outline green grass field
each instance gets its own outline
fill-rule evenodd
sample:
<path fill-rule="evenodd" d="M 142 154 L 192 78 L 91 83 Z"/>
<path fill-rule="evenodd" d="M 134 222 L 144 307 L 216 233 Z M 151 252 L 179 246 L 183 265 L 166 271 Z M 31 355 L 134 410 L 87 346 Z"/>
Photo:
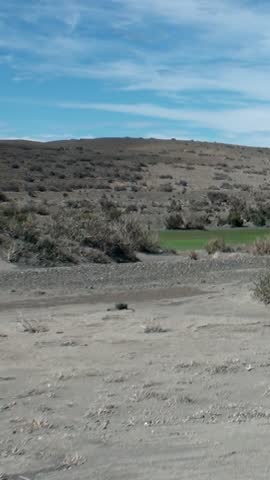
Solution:
<path fill-rule="evenodd" d="M 258 237 L 262 237 L 266 235 L 270 235 L 270 228 L 234 228 L 230 229 L 217 229 L 201 231 L 197 230 L 177 231 L 160 231 L 160 242 L 161 248 L 165 248 L 185 251 L 188 250 L 196 250 L 203 249 L 209 240 L 213 238 L 222 237 L 224 238 L 226 244 L 231 245 L 251 245 Z"/>

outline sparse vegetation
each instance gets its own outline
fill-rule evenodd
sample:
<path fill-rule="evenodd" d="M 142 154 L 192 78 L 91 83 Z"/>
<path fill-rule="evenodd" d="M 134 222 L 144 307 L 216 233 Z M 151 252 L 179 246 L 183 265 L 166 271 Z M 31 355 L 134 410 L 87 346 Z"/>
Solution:
<path fill-rule="evenodd" d="M 8 200 L 8 198 L 5 193 L 1 192 L 0 193 L 0 202 L 7 202 Z"/>
<path fill-rule="evenodd" d="M 254 290 L 253 290 L 255 298 L 260 301 L 264 303 L 265 305 L 269 305 L 270 303 L 270 273 L 268 272 L 267 272 L 260 276 L 260 277 L 255 283 Z"/>
<path fill-rule="evenodd" d="M 120 311 L 123 310 L 128 310 L 128 304 L 126 303 L 118 303 L 115 305 L 115 309 Z"/>
<path fill-rule="evenodd" d="M 270 235 L 260 238 L 256 239 L 256 240 L 252 248 L 253 253 L 259 255 L 270 255 Z"/>
<path fill-rule="evenodd" d="M 10 262 L 46 266 L 50 266 L 85 262 L 106 263 L 110 261 L 123 262 L 137 260 L 136 252 L 144 252 L 159 253 L 158 237 L 153 234 L 134 217 L 123 216 L 114 204 L 107 201 L 103 203 L 100 211 L 94 207 L 90 210 L 91 204 L 86 204 L 88 208 L 82 206 L 71 210 L 69 205 L 68 216 L 64 210 L 60 210 L 47 216 L 45 222 L 43 217 L 45 212 L 32 204 L 19 206 L 15 203 L 0 210 L 0 232 L 7 245 L 6 254 Z"/>
<path fill-rule="evenodd" d="M 147 325 L 144 326 L 144 333 L 148 334 L 155 333 L 167 333 L 168 331 L 168 330 L 164 328 L 158 323 L 154 321 L 150 321 Z"/>
<path fill-rule="evenodd" d="M 228 215 L 227 222 L 230 226 L 234 228 L 238 228 L 243 226 L 244 222 L 242 215 L 242 214 L 239 209 L 232 208 L 229 213 Z"/>
<path fill-rule="evenodd" d="M 206 250 L 209 255 L 213 254 L 217 252 L 226 252 L 230 251 L 230 248 L 226 245 L 225 241 L 222 237 L 220 238 L 214 238 L 209 240 L 205 247 Z"/>
<path fill-rule="evenodd" d="M 198 252 L 197 252 L 193 250 L 193 252 L 192 250 L 189 254 L 189 258 L 194 261 L 198 260 Z"/>
<path fill-rule="evenodd" d="M 167 216 L 165 222 L 166 228 L 169 230 L 174 230 L 183 229 L 184 227 L 184 220 L 181 212 L 174 212 L 176 213 L 172 213 Z"/>

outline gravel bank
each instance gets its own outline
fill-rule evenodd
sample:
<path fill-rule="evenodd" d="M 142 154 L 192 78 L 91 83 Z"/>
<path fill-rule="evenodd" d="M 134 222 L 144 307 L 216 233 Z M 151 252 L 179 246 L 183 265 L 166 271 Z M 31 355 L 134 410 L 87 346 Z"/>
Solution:
<path fill-rule="evenodd" d="M 208 257 L 195 261 L 181 257 L 159 257 L 134 264 L 88 265 L 81 266 L 43 269 L 15 269 L 11 271 L 2 271 L 0 278 L 0 290 L 2 294 L 13 292 L 23 293 L 27 294 L 39 290 L 43 290 L 50 295 L 70 295 L 80 291 L 123 290 L 151 288 L 168 288 L 181 285 L 199 285 L 203 283 L 211 284 L 220 283 L 229 283 L 240 280 L 247 283 L 253 280 L 262 270 L 270 267 L 270 257 L 257 257 L 241 254 L 225 255 L 215 257 Z"/>

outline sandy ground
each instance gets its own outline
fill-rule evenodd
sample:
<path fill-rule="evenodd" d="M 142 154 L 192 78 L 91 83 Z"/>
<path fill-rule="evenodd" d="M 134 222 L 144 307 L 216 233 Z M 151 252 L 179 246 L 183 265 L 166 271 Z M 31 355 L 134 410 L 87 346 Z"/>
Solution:
<path fill-rule="evenodd" d="M 63 479 L 98 480 L 139 480 L 220 479 L 270 479 L 269 444 L 270 420 L 270 354 L 269 341 L 270 329 L 269 310 L 252 299 L 250 279 L 254 274 L 250 267 L 246 272 L 242 267 L 222 275 L 216 283 L 210 274 L 203 282 L 187 277 L 178 284 L 172 280 L 170 284 L 128 289 L 120 295 L 115 283 L 107 292 L 104 286 L 88 296 L 78 287 L 71 298 L 57 290 L 57 296 L 51 292 L 35 297 L 23 292 L 22 285 L 12 294 L 6 282 L 11 282 L 13 272 L 2 272 L 3 287 L 0 298 L 0 459 L 1 479 L 59 480 Z M 129 310 L 115 311 L 113 304 L 124 299 L 128 301 Z M 16 278 L 25 275 L 18 271 Z M 36 272 L 37 279 L 43 273 Z"/>

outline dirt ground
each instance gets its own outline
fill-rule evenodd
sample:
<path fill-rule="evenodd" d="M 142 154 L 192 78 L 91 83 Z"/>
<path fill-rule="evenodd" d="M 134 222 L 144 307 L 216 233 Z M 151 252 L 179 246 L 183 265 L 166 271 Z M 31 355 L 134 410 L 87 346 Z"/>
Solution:
<path fill-rule="evenodd" d="M 138 266 L 115 266 L 113 271 L 108 271 L 108 266 L 90 267 L 92 283 L 96 288 L 87 294 L 85 288 L 76 283 L 76 270 L 69 269 L 72 294 L 63 291 L 64 279 L 68 269 L 27 271 L 6 268 L 1 270 L 0 321 L 0 470 L 2 480 L 59 480 L 63 479 L 98 480 L 121 480 L 238 479 L 269 479 L 270 377 L 269 310 L 255 301 L 251 292 L 252 280 L 259 272 L 256 258 L 252 264 L 238 264 L 226 266 L 226 262 L 204 264 L 196 261 L 180 276 L 182 260 L 163 259 L 150 266 L 143 262 Z M 115 302 L 128 301 L 128 310 L 114 310 Z M 171 281 L 158 282 L 166 268 L 172 273 Z M 42 291 L 41 278 L 50 278 L 51 289 Z M 142 288 L 139 276 L 151 269 Z M 36 278 L 36 291 L 28 288 L 32 279 Z M 196 275 L 196 269 L 205 273 Z"/>

